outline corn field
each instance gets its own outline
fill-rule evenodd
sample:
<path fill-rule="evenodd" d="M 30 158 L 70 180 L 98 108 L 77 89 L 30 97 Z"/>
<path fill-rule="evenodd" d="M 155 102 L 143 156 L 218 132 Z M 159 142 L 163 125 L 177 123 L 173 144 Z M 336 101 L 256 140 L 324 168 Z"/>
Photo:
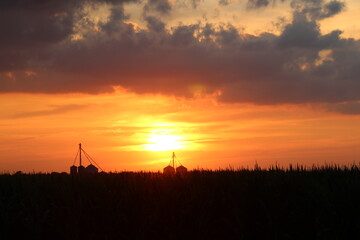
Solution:
<path fill-rule="evenodd" d="M 36 239 L 360 239 L 360 171 L 356 166 L 341 168 L 336 166 L 307 169 L 298 166 L 286 169 L 274 168 L 263 170 L 227 170 L 209 171 L 201 170 L 191 171 L 184 175 L 165 176 L 161 173 L 139 172 L 105 173 L 90 175 L 69 175 L 64 173 L 40 174 L 0 174 L 0 221 L 1 239 L 31 238 Z"/>

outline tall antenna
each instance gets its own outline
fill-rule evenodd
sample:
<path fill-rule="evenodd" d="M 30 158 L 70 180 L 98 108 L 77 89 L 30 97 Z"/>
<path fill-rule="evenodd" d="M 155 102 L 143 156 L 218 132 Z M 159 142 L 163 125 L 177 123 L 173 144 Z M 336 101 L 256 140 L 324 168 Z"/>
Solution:
<path fill-rule="evenodd" d="M 79 158 L 80 162 L 80 166 L 82 166 L 82 160 L 81 151 L 82 153 L 81 143 L 79 143 L 79 151 L 80 153 Z"/>
<path fill-rule="evenodd" d="M 172 158 L 173 168 L 175 168 L 175 157 L 176 157 L 174 152 L 173 151 Z"/>

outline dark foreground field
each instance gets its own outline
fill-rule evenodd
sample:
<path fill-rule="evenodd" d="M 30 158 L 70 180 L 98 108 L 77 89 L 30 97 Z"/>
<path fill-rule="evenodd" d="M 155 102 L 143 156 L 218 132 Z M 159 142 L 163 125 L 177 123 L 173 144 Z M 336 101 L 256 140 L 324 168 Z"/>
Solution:
<path fill-rule="evenodd" d="M 63 174 L 34 174 L 0 175 L 0 239 L 13 239 L 21 237 L 25 239 L 360 239 L 360 171 L 356 169 L 339 170 L 333 169 L 312 171 L 219 171 L 215 172 L 203 171 L 190 172 L 185 176 L 166 177 L 159 173 L 135 173 L 101 174 L 90 176 L 74 176 Z"/>

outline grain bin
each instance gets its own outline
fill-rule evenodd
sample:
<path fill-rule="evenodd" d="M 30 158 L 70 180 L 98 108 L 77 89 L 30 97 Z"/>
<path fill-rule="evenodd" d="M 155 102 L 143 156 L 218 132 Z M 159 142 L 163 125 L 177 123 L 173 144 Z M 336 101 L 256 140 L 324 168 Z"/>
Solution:
<path fill-rule="evenodd" d="M 85 169 L 85 172 L 88 173 L 93 174 L 94 173 L 98 173 L 98 168 L 96 167 L 92 164 L 88 165 Z"/>
<path fill-rule="evenodd" d="M 185 174 L 187 173 L 187 168 L 181 165 L 180 166 L 176 168 L 176 173 L 178 174 L 182 174 L 180 175 Z"/>
<path fill-rule="evenodd" d="M 81 166 L 78 167 L 78 173 L 81 174 L 85 172 L 85 167 L 81 165 Z"/>
<path fill-rule="evenodd" d="M 70 168 L 70 173 L 73 174 L 93 173 L 98 173 L 98 169 L 100 169 L 102 172 L 103 170 L 95 161 L 95 160 L 90 157 L 90 155 L 85 152 L 82 148 L 82 146 L 80 142 L 78 151 L 75 157 L 73 165 Z M 82 156 L 83 154 L 90 164 L 85 168 L 82 164 Z M 77 159 L 79 159 L 79 167 L 76 167 L 75 164 Z"/>
<path fill-rule="evenodd" d="M 163 169 L 164 174 L 169 175 L 171 175 L 175 174 L 175 168 L 169 165 Z"/>
<path fill-rule="evenodd" d="M 74 165 L 70 167 L 70 174 L 77 174 L 78 172 L 78 167 L 77 167 Z"/>

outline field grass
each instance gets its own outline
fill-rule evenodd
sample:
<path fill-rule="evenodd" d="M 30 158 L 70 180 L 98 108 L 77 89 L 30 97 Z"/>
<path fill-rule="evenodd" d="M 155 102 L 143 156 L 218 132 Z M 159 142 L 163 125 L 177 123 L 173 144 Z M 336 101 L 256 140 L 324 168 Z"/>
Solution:
<path fill-rule="evenodd" d="M 165 176 L 160 173 L 131 172 L 76 176 L 64 174 L 0 174 L 0 239 L 7 239 L 97 239 L 360 239 L 360 172 L 357 167 L 342 169 L 329 167 L 320 169 L 304 170 L 299 169 L 286 171 L 279 169 L 252 171 L 248 170 L 230 171 L 193 171 L 184 176 Z"/>

